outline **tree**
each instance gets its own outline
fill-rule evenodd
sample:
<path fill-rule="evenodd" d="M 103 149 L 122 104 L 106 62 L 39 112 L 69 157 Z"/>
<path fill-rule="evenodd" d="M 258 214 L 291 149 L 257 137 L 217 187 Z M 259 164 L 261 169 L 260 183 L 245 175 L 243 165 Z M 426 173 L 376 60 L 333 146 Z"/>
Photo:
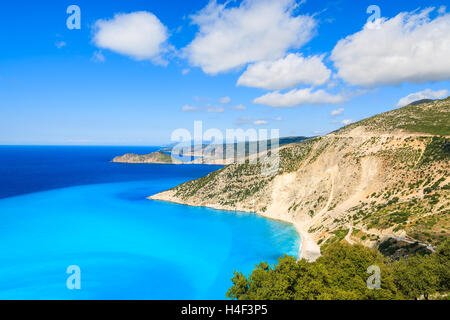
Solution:
<path fill-rule="evenodd" d="M 395 283 L 397 287 L 406 298 L 413 299 L 421 299 L 419 298 L 429 299 L 431 295 L 438 293 L 448 293 L 450 290 L 450 239 L 446 239 L 437 249 L 435 253 L 423 256 L 418 255 L 401 261 L 395 262 L 392 267 L 394 273 Z"/>
<path fill-rule="evenodd" d="M 331 244 L 324 253 L 316 262 L 325 266 L 330 274 L 331 281 L 330 286 L 333 290 L 336 299 L 349 299 L 353 300 L 358 299 L 377 299 L 399 299 L 398 293 L 394 283 L 392 272 L 387 264 L 388 262 L 377 250 L 368 248 L 361 245 L 351 245 L 344 242 Z M 370 275 L 366 272 L 370 266 L 376 266 L 380 268 L 381 289 L 370 289 L 367 285 L 367 280 Z"/>
<path fill-rule="evenodd" d="M 438 289 L 440 281 L 435 257 L 430 255 L 424 256 L 415 256 L 408 259 L 396 262 L 393 266 L 395 282 L 397 287 L 406 298 L 415 299 L 423 298 L 428 299 L 430 295 L 436 293 Z"/>
<path fill-rule="evenodd" d="M 437 270 L 439 277 L 439 292 L 450 292 L 450 238 L 448 238 L 437 248 L 436 252 L 433 256 L 435 257 L 435 262 L 437 266 Z"/>
<path fill-rule="evenodd" d="M 266 263 L 259 264 L 247 278 L 241 273 L 235 272 L 232 281 L 233 285 L 227 293 L 227 298 L 245 300 L 311 300 L 344 299 L 348 300 L 363 299 L 393 299 L 398 297 L 391 273 L 382 256 L 376 251 L 359 245 L 353 246 L 343 243 L 334 243 L 328 247 L 324 255 L 315 262 L 310 263 L 304 260 L 297 261 L 294 257 L 285 256 L 279 259 L 276 265 L 270 266 Z M 369 276 L 366 271 L 368 267 L 375 264 L 379 265 L 382 273 L 381 281 L 382 285 L 380 290 L 370 290 L 367 286 L 366 281 Z"/>

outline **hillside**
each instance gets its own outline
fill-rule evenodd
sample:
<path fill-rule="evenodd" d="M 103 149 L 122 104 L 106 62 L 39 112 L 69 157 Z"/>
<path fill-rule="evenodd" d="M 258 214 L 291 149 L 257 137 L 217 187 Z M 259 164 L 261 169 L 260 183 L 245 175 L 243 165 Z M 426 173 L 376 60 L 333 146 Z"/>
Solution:
<path fill-rule="evenodd" d="M 433 101 L 426 103 L 418 104 L 420 101 L 411 104 L 405 107 L 384 113 L 349 125 L 339 130 L 340 134 L 346 133 L 358 127 L 362 127 L 367 130 L 373 133 L 391 133 L 394 131 L 399 131 L 413 133 L 418 133 L 434 135 L 449 135 L 450 129 L 450 110 L 449 105 L 450 101 L 450 97 L 446 99 Z"/>
<path fill-rule="evenodd" d="M 278 174 L 271 176 L 261 176 L 260 171 L 261 164 L 232 164 L 200 179 L 188 182 L 149 198 L 199 206 L 205 206 L 220 209 L 256 212 L 267 217 L 295 223 L 303 238 L 302 253 L 306 259 L 315 260 L 326 247 L 337 240 L 358 243 L 371 247 L 379 247 L 392 255 L 397 251 L 397 247 L 430 250 L 449 236 L 450 192 L 450 98 L 418 105 L 412 105 L 375 116 L 350 125 L 328 135 L 280 147 L 280 168 Z"/>

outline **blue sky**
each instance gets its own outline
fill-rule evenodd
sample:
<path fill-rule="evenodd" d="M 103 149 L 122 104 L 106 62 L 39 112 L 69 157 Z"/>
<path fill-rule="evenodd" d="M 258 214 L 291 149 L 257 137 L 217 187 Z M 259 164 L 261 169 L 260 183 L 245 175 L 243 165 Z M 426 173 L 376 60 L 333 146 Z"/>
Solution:
<path fill-rule="evenodd" d="M 3 44 L 0 53 L 0 144 L 101 145 L 156 145 L 170 142 L 170 135 L 177 127 L 192 130 L 194 120 L 202 120 L 204 128 L 279 128 L 281 136 L 325 134 L 353 121 L 395 108 L 401 99 L 415 93 L 403 102 L 419 97 L 443 97 L 449 94 L 450 15 L 445 7 L 449 1 L 387 1 L 315 0 L 301 1 L 281 0 L 269 10 L 264 10 L 271 2 L 251 0 L 210 3 L 206 1 L 78 1 L 34 1 L 4 2 L 0 3 L 0 36 Z M 73 3 L 81 8 L 81 30 L 68 30 L 66 8 Z M 368 25 L 367 7 L 375 4 L 380 8 L 381 18 Z M 337 47 L 338 42 L 349 36 L 348 41 Z M 246 77 L 245 85 L 236 85 Z M 277 68 L 284 69 L 283 77 Z"/>

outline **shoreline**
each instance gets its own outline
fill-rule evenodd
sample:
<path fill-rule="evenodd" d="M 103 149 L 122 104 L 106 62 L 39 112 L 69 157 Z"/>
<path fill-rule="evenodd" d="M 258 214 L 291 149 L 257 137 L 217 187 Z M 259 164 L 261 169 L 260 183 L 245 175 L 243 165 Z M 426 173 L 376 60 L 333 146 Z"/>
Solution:
<path fill-rule="evenodd" d="M 304 259 L 310 262 L 314 261 L 321 256 L 320 248 L 314 240 L 310 237 L 308 233 L 303 226 L 296 222 L 291 222 L 295 227 L 300 236 L 301 240 L 299 251 L 299 260 Z"/>
<path fill-rule="evenodd" d="M 164 162 L 140 162 L 120 161 L 115 161 L 111 160 L 108 162 L 112 163 L 127 164 L 134 164 L 138 165 L 149 164 L 154 164 L 171 165 L 175 165 L 179 166 L 186 165 L 200 165 L 217 166 L 221 166 L 223 167 L 229 164 L 218 163 L 220 164 L 212 163 L 201 163 L 181 162 L 172 163 Z"/>
<path fill-rule="evenodd" d="M 268 215 L 266 213 L 262 213 L 243 209 L 238 210 L 236 209 L 231 209 L 218 206 L 198 205 L 180 201 L 177 199 L 172 199 L 161 196 L 161 193 L 160 193 L 147 197 L 147 199 L 152 200 L 168 202 L 195 207 L 203 207 L 218 210 L 233 212 L 243 212 L 248 213 L 255 214 L 262 217 L 281 222 L 288 223 L 294 226 L 300 238 L 300 243 L 297 260 L 305 259 L 310 262 L 315 261 L 321 255 L 320 248 L 316 243 L 309 235 L 305 227 L 296 222 L 286 220 Z"/>

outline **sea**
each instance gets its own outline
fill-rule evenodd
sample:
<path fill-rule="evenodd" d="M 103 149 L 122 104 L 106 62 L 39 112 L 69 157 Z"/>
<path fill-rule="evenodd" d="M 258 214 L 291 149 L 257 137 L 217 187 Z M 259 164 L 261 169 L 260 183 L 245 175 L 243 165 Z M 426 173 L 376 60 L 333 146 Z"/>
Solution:
<path fill-rule="evenodd" d="M 115 156 L 130 153 L 144 154 L 156 151 L 157 147 L 0 146 L 0 299 L 18 300 L 106 300 L 225 299 L 235 270 L 248 275 L 260 261 L 274 264 L 282 255 L 298 256 L 300 238 L 293 225 L 261 217 L 255 214 L 194 207 L 146 199 L 151 195 L 174 187 L 183 182 L 204 176 L 221 167 L 206 165 L 123 164 L 110 162 Z"/>

